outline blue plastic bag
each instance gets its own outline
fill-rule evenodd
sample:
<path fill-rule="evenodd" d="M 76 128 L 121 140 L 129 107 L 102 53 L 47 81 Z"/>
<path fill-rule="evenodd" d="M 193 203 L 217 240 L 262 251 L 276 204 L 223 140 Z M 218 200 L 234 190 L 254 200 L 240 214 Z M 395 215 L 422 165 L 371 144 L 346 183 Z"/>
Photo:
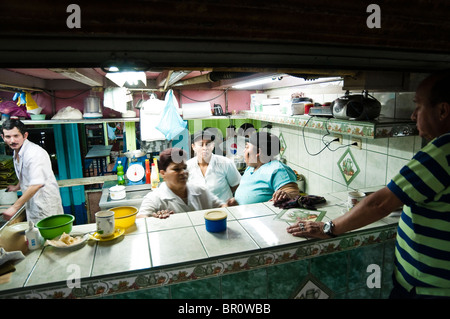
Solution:
<path fill-rule="evenodd" d="M 187 126 L 187 122 L 182 119 L 178 113 L 176 107 L 178 104 L 173 94 L 173 90 L 169 90 L 165 98 L 165 106 L 163 110 L 159 124 L 155 127 L 162 133 L 163 133 L 168 141 L 173 140 L 177 136 L 182 133 Z"/>

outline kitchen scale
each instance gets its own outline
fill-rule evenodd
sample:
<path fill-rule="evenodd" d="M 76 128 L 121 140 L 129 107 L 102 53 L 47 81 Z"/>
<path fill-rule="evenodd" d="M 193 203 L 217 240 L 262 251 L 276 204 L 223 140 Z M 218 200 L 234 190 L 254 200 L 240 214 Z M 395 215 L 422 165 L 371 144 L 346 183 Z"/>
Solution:
<path fill-rule="evenodd" d="M 134 157 L 133 159 L 128 167 L 126 174 L 126 175 L 128 179 L 128 185 L 134 185 L 145 184 L 145 175 L 144 162 L 140 161 L 137 161 Z"/>

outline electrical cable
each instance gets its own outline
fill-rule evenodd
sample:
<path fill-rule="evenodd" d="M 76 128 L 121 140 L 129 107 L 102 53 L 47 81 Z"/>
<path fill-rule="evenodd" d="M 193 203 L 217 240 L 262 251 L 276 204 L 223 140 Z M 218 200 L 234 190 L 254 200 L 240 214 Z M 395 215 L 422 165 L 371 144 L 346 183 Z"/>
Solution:
<path fill-rule="evenodd" d="M 52 97 L 56 99 L 66 100 L 68 99 L 72 99 L 86 93 L 86 92 L 91 91 L 91 89 L 87 89 L 85 90 L 84 90 L 80 93 L 77 94 L 73 96 L 67 97 L 59 97 L 51 93 L 51 91 L 47 90 L 43 90 L 43 92 Z"/>
<path fill-rule="evenodd" d="M 348 147 L 348 146 L 357 145 L 357 143 L 356 142 L 349 144 L 340 146 L 335 149 L 334 150 L 329 147 L 329 145 L 336 141 L 339 141 L 338 137 L 329 142 L 324 142 L 324 137 L 329 135 L 331 134 L 328 129 L 328 118 L 326 122 L 325 121 L 325 126 L 328 134 L 324 134 L 321 139 L 325 146 L 319 151 L 318 152 L 314 154 L 310 153 L 307 147 L 305 137 L 305 127 L 308 126 L 309 121 L 313 118 L 311 117 L 310 117 L 305 124 L 302 129 L 304 146 L 305 146 L 305 149 L 310 156 L 316 156 L 320 154 L 321 152 L 327 148 L 331 151 L 333 152 L 341 148 Z"/>
<path fill-rule="evenodd" d="M 197 100 L 189 97 L 180 92 L 180 95 L 192 101 L 197 102 L 209 102 L 214 100 L 220 97 L 225 94 L 228 90 L 229 89 L 227 89 L 222 92 L 222 93 L 217 96 L 210 99 L 204 100 Z"/>

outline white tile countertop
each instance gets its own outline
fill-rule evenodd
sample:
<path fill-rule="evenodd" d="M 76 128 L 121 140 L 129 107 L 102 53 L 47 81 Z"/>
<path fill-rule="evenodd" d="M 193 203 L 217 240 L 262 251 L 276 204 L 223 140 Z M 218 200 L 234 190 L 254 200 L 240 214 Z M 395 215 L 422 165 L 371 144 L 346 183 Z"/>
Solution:
<path fill-rule="evenodd" d="M 309 240 L 303 238 L 295 237 L 287 233 L 286 229 L 292 222 L 285 219 L 286 211 L 275 207 L 271 202 L 223 208 L 228 214 L 226 231 L 218 233 L 207 232 L 203 215 L 207 210 L 173 214 L 168 219 L 144 218 L 136 218 L 136 224 L 127 229 L 124 235 L 111 241 L 101 242 L 90 240 L 80 248 L 72 250 L 55 248 L 51 246 L 27 253 L 26 258 L 15 265 L 16 269 L 7 283 L 0 284 L 0 296 L 10 294 L 11 290 L 16 292 L 24 289 L 29 291 L 35 287 L 65 283 L 75 268 L 81 280 L 104 276 L 113 276 L 121 273 L 145 269 L 158 269 L 158 267 L 171 267 L 178 264 L 221 257 L 234 254 L 263 251 L 269 248 L 276 248 L 285 245 L 297 245 Z M 324 194 L 328 204 L 318 207 L 318 211 L 325 211 L 324 221 L 331 220 L 346 212 L 347 192 Z M 398 217 L 387 217 L 363 228 L 368 229 L 397 224 Z M 95 231 L 96 224 L 86 224 L 73 227 L 72 233 Z M 377 187 L 362 191 L 372 191 L 382 187 Z"/>

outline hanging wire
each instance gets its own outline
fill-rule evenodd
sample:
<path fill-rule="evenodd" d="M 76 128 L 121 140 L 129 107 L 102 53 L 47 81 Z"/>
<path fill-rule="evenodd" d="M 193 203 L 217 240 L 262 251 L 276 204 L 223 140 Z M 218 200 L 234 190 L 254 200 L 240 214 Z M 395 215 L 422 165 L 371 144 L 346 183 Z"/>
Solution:
<path fill-rule="evenodd" d="M 59 97 L 53 94 L 49 91 L 47 90 L 43 90 L 43 92 L 52 97 L 56 99 L 66 100 L 67 99 L 72 99 L 84 94 L 87 92 L 91 91 L 91 89 L 87 89 L 83 91 L 82 92 L 70 97 Z"/>
<path fill-rule="evenodd" d="M 225 94 L 228 90 L 229 89 L 225 89 L 222 93 L 215 97 L 210 99 L 204 100 L 198 100 L 191 98 L 180 92 L 179 94 L 184 97 L 192 101 L 197 102 L 209 102 L 218 98 Z"/>
<path fill-rule="evenodd" d="M 311 117 L 310 117 L 305 124 L 302 129 L 304 146 L 305 146 L 305 149 L 310 156 L 316 156 L 320 154 L 323 150 L 328 149 L 333 152 L 341 148 L 344 148 L 352 145 L 356 145 L 356 143 L 355 142 L 350 144 L 340 146 L 335 149 L 332 149 L 328 146 L 334 142 L 339 140 L 340 139 L 336 138 L 328 142 L 325 142 L 324 138 L 330 135 L 331 134 L 328 128 L 328 124 L 329 118 L 326 120 L 325 125 L 327 133 L 323 135 L 321 139 L 325 146 L 319 151 L 318 152 L 313 154 L 309 152 L 309 151 L 306 144 L 305 135 L 305 127 L 308 126 L 309 121 L 313 118 Z"/>

